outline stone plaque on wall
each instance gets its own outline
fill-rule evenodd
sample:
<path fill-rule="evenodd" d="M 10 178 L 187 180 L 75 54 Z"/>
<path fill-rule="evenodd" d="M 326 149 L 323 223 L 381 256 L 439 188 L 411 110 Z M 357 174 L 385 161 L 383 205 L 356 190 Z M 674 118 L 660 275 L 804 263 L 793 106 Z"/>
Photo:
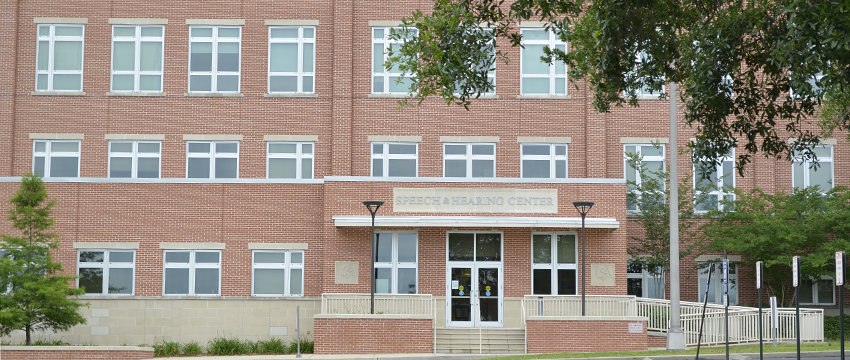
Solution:
<path fill-rule="evenodd" d="M 615 264 L 591 264 L 591 286 L 615 286 Z"/>
<path fill-rule="evenodd" d="M 557 189 L 508 189 L 474 188 L 469 189 L 457 188 L 394 188 L 393 199 L 393 212 L 453 213 L 523 213 L 554 214 L 558 213 L 558 200 Z"/>
<path fill-rule="evenodd" d="M 355 262 L 337 261 L 335 264 L 335 284 L 358 284 L 358 276 L 359 262 Z"/>

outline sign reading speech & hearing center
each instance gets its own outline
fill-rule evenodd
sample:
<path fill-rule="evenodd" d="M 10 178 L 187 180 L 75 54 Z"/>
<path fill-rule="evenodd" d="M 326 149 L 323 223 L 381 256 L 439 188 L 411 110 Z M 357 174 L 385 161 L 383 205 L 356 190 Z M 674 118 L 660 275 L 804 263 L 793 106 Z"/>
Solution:
<path fill-rule="evenodd" d="M 554 214 L 558 213 L 557 189 L 471 189 L 449 188 L 394 188 L 393 201 L 393 212 L 455 213 L 525 213 Z"/>

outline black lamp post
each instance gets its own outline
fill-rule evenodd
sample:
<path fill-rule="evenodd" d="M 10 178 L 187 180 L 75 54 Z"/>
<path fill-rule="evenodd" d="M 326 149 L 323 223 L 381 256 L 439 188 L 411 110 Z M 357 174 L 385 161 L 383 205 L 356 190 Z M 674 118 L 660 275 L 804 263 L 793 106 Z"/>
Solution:
<path fill-rule="evenodd" d="M 384 203 L 383 201 L 363 201 L 362 203 L 366 206 L 369 211 L 371 215 L 371 233 L 372 237 L 371 264 L 370 270 L 371 286 L 371 314 L 374 314 L 375 275 L 376 248 L 375 229 L 375 217 L 378 210 Z"/>
<path fill-rule="evenodd" d="M 586 274 L 585 267 L 585 219 L 587 214 L 594 204 L 593 202 L 585 201 L 579 201 L 575 202 L 572 202 L 581 215 L 582 219 L 582 251 L 581 255 L 582 271 L 581 307 L 581 315 L 585 317 L 585 289 L 586 291 L 585 272 Z"/>

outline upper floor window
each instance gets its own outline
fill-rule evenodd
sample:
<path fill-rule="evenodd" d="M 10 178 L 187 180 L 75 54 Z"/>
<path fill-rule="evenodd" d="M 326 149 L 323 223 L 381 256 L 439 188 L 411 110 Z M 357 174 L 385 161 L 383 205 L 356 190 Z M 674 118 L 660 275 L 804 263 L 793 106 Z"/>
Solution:
<path fill-rule="evenodd" d="M 160 160 L 161 154 L 159 141 L 109 141 L 109 178 L 160 178 Z"/>
<path fill-rule="evenodd" d="M 189 83 L 189 92 L 240 92 L 240 60 L 241 26 L 191 26 L 190 30 Z"/>
<path fill-rule="evenodd" d="M 191 141 L 187 143 L 187 178 L 238 178 L 238 153 L 239 143 L 235 141 Z"/>
<path fill-rule="evenodd" d="M 267 250 L 254 250 L 253 255 L 253 272 L 252 295 L 257 296 L 303 296 L 304 278 L 304 252 L 300 250 L 283 251 Z"/>
<path fill-rule="evenodd" d="M 708 293 L 708 303 L 725 304 L 724 297 L 724 287 L 722 283 L 723 274 L 722 273 L 722 264 L 717 262 L 711 276 L 711 281 Z M 729 305 L 733 305 L 738 303 L 738 292 L 737 283 L 738 277 L 735 263 L 729 262 L 728 277 L 728 295 Z M 699 277 L 698 282 L 699 302 L 705 302 L 705 291 L 709 275 L 709 262 L 700 262 L 698 265 Z"/>
<path fill-rule="evenodd" d="M 804 277 L 801 282 L 799 295 L 800 297 L 800 304 L 823 305 L 835 305 L 835 295 L 834 291 L 835 287 L 834 280 L 828 276 L 824 276 L 818 279 L 808 277 Z"/>
<path fill-rule="evenodd" d="M 381 232 L 375 234 L 377 250 L 375 266 L 376 286 L 375 293 L 407 294 L 417 294 L 417 270 L 418 242 L 416 233 L 402 232 Z"/>
<path fill-rule="evenodd" d="M 495 177 L 495 144 L 489 143 L 446 143 L 444 146 L 444 177 L 455 177 L 490 178 Z"/>
<path fill-rule="evenodd" d="M 417 177 L 417 152 L 418 144 L 414 143 L 392 143 L 374 142 L 372 145 L 372 177 Z"/>
<path fill-rule="evenodd" d="M 661 87 L 660 93 L 654 92 L 650 90 L 648 85 L 644 85 L 637 89 L 636 90 L 636 96 L 641 97 L 658 97 L 661 92 L 662 93 L 666 92 L 664 84 Z M 636 57 L 636 63 L 641 64 L 649 60 L 649 55 L 644 52 L 639 52 Z"/>
<path fill-rule="evenodd" d="M 165 250 L 164 255 L 164 271 L 163 294 L 168 295 L 220 295 L 221 250 Z"/>
<path fill-rule="evenodd" d="M 76 140 L 37 140 L 33 142 L 34 146 L 33 155 L 33 174 L 43 177 L 79 177 L 80 149 L 80 141 Z"/>
<path fill-rule="evenodd" d="M 310 142 L 269 142 L 267 145 L 268 149 L 267 156 L 267 178 L 274 179 L 313 179 L 314 143 Z"/>
<path fill-rule="evenodd" d="M 793 188 L 803 188 L 813 186 L 819 186 L 822 191 L 827 191 L 832 189 L 834 185 L 833 158 L 833 146 L 816 146 L 812 149 L 817 158 L 817 164 L 811 159 L 804 159 L 799 153 L 795 153 L 793 160 L 792 170 L 793 174 Z"/>
<path fill-rule="evenodd" d="M 555 33 L 544 29 L 522 29 L 521 70 L 521 95 L 567 95 L 567 77 L 565 64 L 561 61 L 554 61 L 550 64 L 540 60 L 544 53 L 544 46 L 566 52 L 566 43 L 559 38 Z"/>
<path fill-rule="evenodd" d="M 390 39 L 390 32 L 402 33 L 404 28 L 378 27 L 373 27 L 372 32 L 372 93 L 377 94 L 408 94 L 410 91 L 411 79 L 408 77 L 401 77 L 401 71 L 397 65 L 391 68 L 386 68 L 384 65 L 387 60 L 390 48 L 395 45 L 401 44 L 404 40 L 396 40 Z M 415 36 L 415 31 L 411 31 L 407 36 Z"/>
<path fill-rule="evenodd" d="M 115 294 L 132 295 L 134 291 L 134 258 L 135 252 L 131 250 L 80 250 L 78 254 L 78 288 L 85 288 L 86 294 L 94 294 L 111 295 Z"/>
<path fill-rule="evenodd" d="M 521 170 L 523 178 L 539 178 L 562 179 L 567 178 L 567 144 L 521 144 L 521 151 L 522 153 Z"/>
<path fill-rule="evenodd" d="M 642 178 L 641 173 L 644 168 L 643 175 L 658 181 L 664 181 L 659 177 L 664 170 L 664 153 L 665 149 L 664 145 L 640 144 L 628 144 L 624 146 L 625 158 L 625 177 L 628 183 L 628 190 L 632 192 L 639 192 L 638 187 L 642 186 L 642 183 L 650 179 Z M 627 210 L 639 210 L 638 204 L 632 201 L 627 201 Z M 630 154 L 637 155 L 641 162 L 639 163 L 633 163 L 630 158 Z M 641 196 L 646 196 L 646 194 L 638 194 Z"/>
<path fill-rule="evenodd" d="M 112 71 L 111 88 L 113 92 L 162 92 L 163 70 L 163 26 L 119 25 L 113 26 Z"/>
<path fill-rule="evenodd" d="M 701 160 L 698 160 L 694 165 L 695 207 L 695 211 L 724 210 L 723 199 L 727 202 L 731 202 L 735 200 L 734 190 L 735 186 L 734 161 L 734 152 L 722 158 L 720 164 L 713 168 L 711 173 L 706 175 L 700 168 Z"/>
<path fill-rule="evenodd" d="M 315 27 L 280 27 L 274 26 L 269 28 L 269 60 L 268 93 L 305 93 L 310 94 L 315 92 L 314 88 L 315 78 Z"/>
<path fill-rule="evenodd" d="M 639 297 L 661 299 L 665 299 L 664 280 L 663 272 L 659 271 L 650 271 L 640 264 L 640 263 L 629 261 L 627 265 L 627 295 L 631 295 Z"/>
<path fill-rule="evenodd" d="M 83 25 L 45 25 L 38 25 L 38 36 L 36 78 L 36 91 L 82 91 L 84 29 Z"/>
<path fill-rule="evenodd" d="M 576 234 L 532 234 L 532 241 L 532 290 L 534 295 L 576 295 L 577 284 Z"/>

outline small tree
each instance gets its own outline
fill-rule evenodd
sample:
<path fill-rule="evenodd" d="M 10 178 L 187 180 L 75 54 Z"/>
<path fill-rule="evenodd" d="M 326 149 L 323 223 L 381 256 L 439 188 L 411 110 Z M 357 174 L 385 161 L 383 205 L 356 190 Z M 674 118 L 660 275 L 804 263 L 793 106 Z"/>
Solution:
<path fill-rule="evenodd" d="M 24 330 L 26 335 L 26 345 L 31 345 L 31 331 L 66 330 L 75 325 L 86 323 L 85 319 L 79 312 L 79 308 L 89 305 L 69 296 L 75 297 L 84 293 L 83 289 L 69 288 L 68 282 L 77 277 L 64 275 L 62 265 L 52 259 L 51 249 L 58 249 L 58 235 L 51 231 L 54 223 L 51 212 L 56 200 L 48 200 L 48 193 L 41 179 L 35 175 L 27 174 L 22 179 L 21 187 L 9 201 L 13 206 L 9 209 L 7 219 L 11 221 L 14 228 L 20 230 L 20 236 L 15 236 L 3 234 L 0 249 L 4 251 L 5 255 L 0 262 L 0 288 L 4 292 L 0 296 L 0 334 L 6 336 L 14 330 Z"/>

